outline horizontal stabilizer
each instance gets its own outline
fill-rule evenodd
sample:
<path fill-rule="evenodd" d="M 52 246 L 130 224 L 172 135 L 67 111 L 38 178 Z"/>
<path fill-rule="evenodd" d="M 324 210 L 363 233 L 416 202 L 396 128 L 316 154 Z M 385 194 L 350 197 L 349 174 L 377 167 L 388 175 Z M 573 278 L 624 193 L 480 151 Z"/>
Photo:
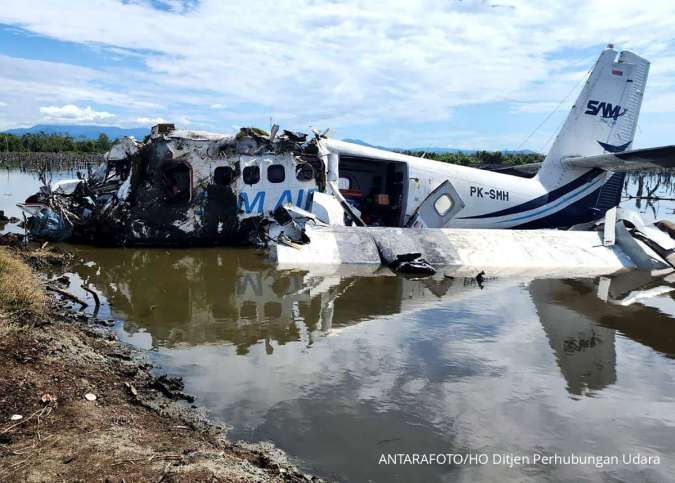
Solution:
<path fill-rule="evenodd" d="M 675 145 L 633 150 L 614 153 L 608 153 L 590 156 L 564 158 L 560 161 L 564 166 L 578 168 L 599 168 L 614 171 L 628 171 L 658 169 L 670 169 L 675 168 Z"/>
<path fill-rule="evenodd" d="M 538 172 L 541 167 L 543 163 L 541 161 L 536 163 L 532 163 L 516 165 L 505 165 L 493 168 L 485 168 L 497 172 L 516 175 L 524 177 L 532 177 Z"/>

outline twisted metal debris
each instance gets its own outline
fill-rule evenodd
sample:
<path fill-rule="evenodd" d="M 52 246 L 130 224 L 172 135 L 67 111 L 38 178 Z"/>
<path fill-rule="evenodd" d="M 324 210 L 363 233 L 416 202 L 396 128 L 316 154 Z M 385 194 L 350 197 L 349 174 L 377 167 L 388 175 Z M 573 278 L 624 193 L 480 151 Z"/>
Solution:
<path fill-rule="evenodd" d="M 268 183 L 278 182 L 268 173 L 268 180 L 260 176 L 261 168 L 284 178 L 294 177 L 292 182 L 306 192 L 308 200 L 312 192 L 325 185 L 324 170 L 320 159 L 316 155 L 316 141 L 307 142 L 306 134 L 283 131 L 280 135 L 276 126 L 271 134 L 255 128 L 243 128 L 235 136 L 175 130 L 173 124 L 156 125 L 143 143 L 129 137 L 119 139 L 105 156 L 104 162 L 89 176 L 78 175 L 78 179 L 54 183 L 45 179 L 39 192 L 29 198 L 21 206 L 30 216 L 26 224 L 31 236 L 38 239 L 110 245 L 202 245 L 247 243 L 255 238 L 271 200 L 264 201 L 253 189 L 253 185 L 270 190 Z M 281 185 L 279 185 L 279 204 L 288 201 Z"/>

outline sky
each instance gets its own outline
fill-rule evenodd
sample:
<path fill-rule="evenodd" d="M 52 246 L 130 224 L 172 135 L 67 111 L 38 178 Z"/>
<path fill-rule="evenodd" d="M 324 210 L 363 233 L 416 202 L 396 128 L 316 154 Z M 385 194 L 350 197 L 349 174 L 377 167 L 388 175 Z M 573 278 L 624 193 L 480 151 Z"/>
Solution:
<path fill-rule="evenodd" d="M 421 0 L 360 1 L 278 0 L 274 2 L 227 0 L 5 0 L 0 3 L 0 130 L 43 123 L 118 125 L 124 127 L 148 127 L 167 120 L 182 128 L 231 133 L 243 126 L 270 127 L 270 120 L 289 130 L 329 129 L 331 137 L 354 138 L 389 147 L 449 147 L 473 149 L 528 149 L 546 152 L 598 55 L 611 41 L 617 50 L 629 49 L 653 62 L 634 147 L 675 144 L 675 10 L 669 1 L 603 1 Z"/>

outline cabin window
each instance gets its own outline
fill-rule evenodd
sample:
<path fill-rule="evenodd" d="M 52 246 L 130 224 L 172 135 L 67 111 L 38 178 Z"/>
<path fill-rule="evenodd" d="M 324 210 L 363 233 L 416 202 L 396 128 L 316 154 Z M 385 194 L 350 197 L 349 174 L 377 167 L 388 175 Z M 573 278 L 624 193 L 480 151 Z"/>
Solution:
<path fill-rule="evenodd" d="M 437 212 L 439 216 L 444 216 L 449 212 L 453 205 L 451 198 L 446 194 L 442 194 L 434 203 L 434 207 Z"/>
<path fill-rule="evenodd" d="M 191 167 L 185 164 L 179 164 L 165 168 L 163 172 L 164 176 L 165 188 L 167 192 L 167 201 L 171 204 L 183 204 L 188 203 L 191 199 Z"/>
<path fill-rule="evenodd" d="M 221 167 L 217 167 L 214 171 L 214 183 L 221 186 L 229 186 L 232 182 L 234 178 L 234 170 L 230 167 L 225 166 Z"/>
<path fill-rule="evenodd" d="M 265 317 L 272 319 L 277 319 L 282 317 L 282 307 L 281 303 L 277 302 L 266 302 L 263 308 Z"/>
<path fill-rule="evenodd" d="M 279 164 L 275 164 L 268 167 L 267 173 L 268 181 L 272 183 L 282 183 L 285 179 L 285 171 L 284 166 Z"/>
<path fill-rule="evenodd" d="M 252 185 L 258 183 L 260 179 L 260 167 L 253 165 L 255 166 L 248 166 L 243 169 L 243 180 L 245 184 Z"/>
<path fill-rule="evenodd" d="M 300 163 L 296 168 L 296 179 L 300 181 L 310 181 L 315 178 L 315 174 L 313 166 L 309 163 Z"/>
<path fill-rule="evenodd" d="M 242 304 L 239 315 L 240 318 L 246 320 L 253 320 L 257 319 L 257 305 L 255 302 L 247 301 Z"/>

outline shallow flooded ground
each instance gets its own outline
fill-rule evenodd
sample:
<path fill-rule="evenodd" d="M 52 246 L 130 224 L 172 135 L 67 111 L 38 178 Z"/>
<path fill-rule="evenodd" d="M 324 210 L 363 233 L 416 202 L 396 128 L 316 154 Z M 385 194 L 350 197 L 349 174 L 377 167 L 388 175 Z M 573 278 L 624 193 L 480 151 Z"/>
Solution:
<path fill-rule="evenodd" d="M 647 281 L 643 274 L 599 279 L 487 279 L 481 288 L 473 278 L 403 279 L 386 272 L 343 270 L 336 272 L 276 271 L 259 251 L 244 249 L 110 249 L 71 247 L 77 256 L 70 282 L 74 291 L 84 282 L 99 293 L 104 303 L 99 315 L 119 320 L 115 327 L 123 340 L 151 350 L 152 357 L 166 372 L 183 376 L 188 391 L 213 417 L 231 425 L 231 439 L 271 440 L 296 458 L 304 469 L 329 478 L 354 481 L 557 480 L 631 480 L 666 481 L 675 471 L 675 301 L 668 293 L 630 303 L 629 292 Z M 392 456 L 432 453 L 474 455 L 474 464 L 392 464 Z M 534 453 L 546 456 L 618 456 L 619 463 L 598 467 L 592 464 L 534 464 Z M 658 457 L 658 464 L 622 464 L 630 456 Z M 0 183 L 0 194 L 13 190 L 27 179 L 16 175 L 10 185 Z M 512 466 L 508 456 L 524 456 L 531 459 Z M 657 217 L 669 216 L 670 208 L 663 204 Z"/>

